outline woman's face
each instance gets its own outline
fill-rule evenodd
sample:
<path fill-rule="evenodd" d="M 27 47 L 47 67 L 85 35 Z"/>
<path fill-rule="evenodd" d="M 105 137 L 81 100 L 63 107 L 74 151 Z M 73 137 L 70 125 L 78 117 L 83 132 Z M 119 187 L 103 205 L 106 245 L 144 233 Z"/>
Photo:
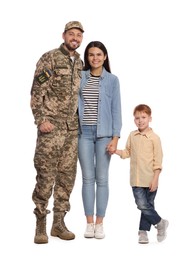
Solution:
<path fill-rule="evenodd" d="M 90 65 L 92 69 L 97 69 L 103 66 L 105 60 L 107 56 L 105 55 L 104 54 L 102 50 L 96 47 L 91 47 L 90 49 L 89 47 L 88 54 L 88 60 Z"/>

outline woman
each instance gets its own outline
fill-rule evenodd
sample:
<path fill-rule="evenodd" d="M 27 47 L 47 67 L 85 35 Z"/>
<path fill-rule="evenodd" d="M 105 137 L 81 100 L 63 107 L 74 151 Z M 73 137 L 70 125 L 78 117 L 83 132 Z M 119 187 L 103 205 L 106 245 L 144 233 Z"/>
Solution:
<path fill-rule="evenodd" d="M 108 54 L 106 47 L 100 41 L 93 41 L 88 44 L 85 50 L 84 57 L 84 65 L 79 93 L 79 119 L 80 123 L 79 140 L 79 160 L 81 168 L 83 184 L 82 187 L 82 196 L 87 225 L 85 232 L 84 237 L 101 239 L 105 237 L 103 226 L 103 220 L 105 216 L 109 196 L 108 173 L 111 156 L 116 151 L 122 125 L 121 112 L 120 86 L 118 78 L 111 73 Z M 94 213 L 95 203 L 96 205 L 96 212 Z M 94 219 L 94 215 L 97 217 Z"/>

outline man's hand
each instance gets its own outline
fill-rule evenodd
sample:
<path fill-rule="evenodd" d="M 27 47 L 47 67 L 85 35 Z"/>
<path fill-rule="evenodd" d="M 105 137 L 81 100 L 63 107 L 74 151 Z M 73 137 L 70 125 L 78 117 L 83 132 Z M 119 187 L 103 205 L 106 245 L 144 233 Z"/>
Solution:
<path fill-rule="evenodd" d="M 41 125 L 40 123 L 39 130 L 44 133 L 48 133 L 52 131 L 53 130 L 55 126 L 48 121 L 43 122 Z"/>

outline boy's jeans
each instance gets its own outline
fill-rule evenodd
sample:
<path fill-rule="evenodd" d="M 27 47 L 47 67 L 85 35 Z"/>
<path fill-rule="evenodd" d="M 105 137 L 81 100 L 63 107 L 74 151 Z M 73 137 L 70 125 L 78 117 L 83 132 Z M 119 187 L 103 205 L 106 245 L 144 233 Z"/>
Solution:
<path fill-rule="evenodd" d="M 132 187 L 133 194 L 135 199 L 135 204 L 136 202 L 137 207 L 141 212 L 141 214 L 139 226 L 139 230 L 141 230 L 150 231 L 151 227 L 151 225 L 155 225 L 160 222 L 161 218 L 156 211 L 154 207 L 154 202 L 157 191 L 151 192 L 150 191 L 148 187 Z"/>

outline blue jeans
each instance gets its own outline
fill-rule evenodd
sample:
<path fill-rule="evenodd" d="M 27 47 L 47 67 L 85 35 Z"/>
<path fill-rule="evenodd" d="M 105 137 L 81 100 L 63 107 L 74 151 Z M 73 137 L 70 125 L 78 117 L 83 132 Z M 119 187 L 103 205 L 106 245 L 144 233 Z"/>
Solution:
<path fill-rule="evenodd" d="M 139 226 L 139 230 L 141 230 L 150 231 L 151 227 L 151 225 L 156 225 L 159 221 L 160 223 L 161 218 L 156 211 L 154 205 L 154 201 L 156 196 L 157 190 L 151 193 L 148 187 L 132 187 L 133 194 L 135 199 L 135 204 L 136 202 L 137 207 L 141 212 L 141 214 Z"/>
<path fill-rule="evenodd" d="M 79 136 L 78 153 L 82 174 L 82 195 L 84 210 L 86 216 L 93 216 L 94 214 L 95 202 L 96 204 L 96 216 L 104 217 L 107 207 L 109 194 L 108 175 L 109 166 L 111 157 L 106 150 L 106 147 L 112 138 L 110 137 L 97 138 L 97 128 L 95 125 L 91 126 L 84 125 L 82 128 L 82 132 Z"/>

